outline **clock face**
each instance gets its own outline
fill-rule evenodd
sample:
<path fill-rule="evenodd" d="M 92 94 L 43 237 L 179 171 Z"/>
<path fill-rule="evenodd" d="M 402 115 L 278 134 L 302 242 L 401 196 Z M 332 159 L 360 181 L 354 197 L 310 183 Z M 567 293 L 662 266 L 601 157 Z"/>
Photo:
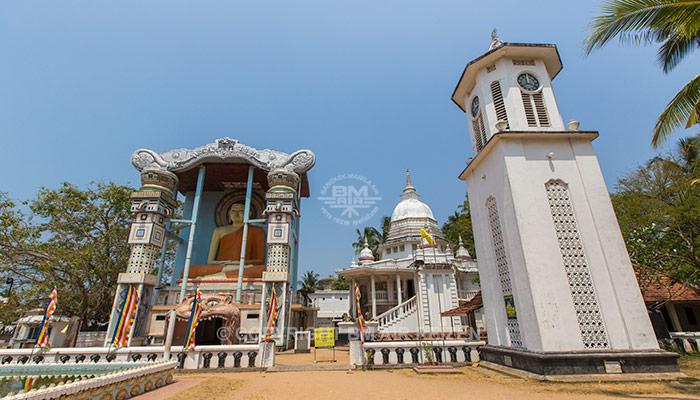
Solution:
<path fill-rule="evenodd" d="M 524 89 L 530 91 L 535 91 L 540 88 L 540 83 L 538 79 L 533 75 L 529 73 L 523 73 L 517 77 L 517 81 L 520 86 Z"/>
<path fill-rule="evenodd" d="M 479 111 L 479 100 L 478 96 L 474 98 L 471 105 L 471 113 L 473 117 L 476 117 Z"/>

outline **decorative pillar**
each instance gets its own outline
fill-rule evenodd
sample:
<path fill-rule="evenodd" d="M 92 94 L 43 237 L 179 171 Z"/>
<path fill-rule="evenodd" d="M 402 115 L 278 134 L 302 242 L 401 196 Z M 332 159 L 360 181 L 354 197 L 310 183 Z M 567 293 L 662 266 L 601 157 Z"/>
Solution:
<path fill-rule="evenodd" d="M 134 325 L 131 332 L 129 344 L 133 338 L 141 339 L 145 337 L 146 332 L 147 318 L 151 306 L 154 289 L 158 282 L 155 273 L 155 264 L 165 243 L 166 231 L 165 227 L 171 216 L 176 205 L 176 196 L 175 189 L 178 183 L 178 178 L 174 173 L 159 169 L 144 169 L 141 173 L 142 187 L 138 190 L 131 193 L 131 211 L 134 217 L 128 238 L 128 243 L 132 246 L 126 272 L 119 274 L 117 288 L 107 333 L 105 339 L 105 347 L 111 341 L 115 327 L 125 296 L 130 285 L 136 286 L 139 299 L 139 305 L 136 312 Z"/>
<path fill-rule="evenodd" d="M 371 289 L 371 296 L 372 314 L 372 318 L 375 318 L 377 314 L 376 311 L 376 290 L 375 286 L 376 286 L 375 276 L 371 274 L 370 279 L 371 277 L 371 285 L 370 283 Z"/>
<path fill-rule="evenodd" d="M 301 178 L 294 172 L 286 169 L 276 169 L 269 172 L 267 178 L 270 187 L 266 194 L 267 240 L 267 262 L 266 269 L 263 273 L 263 298 L 260 311 L 261 319 L 259 342 L 264 341 L 269 321 L 266 320 L 270 306 L 271 297 L 273 289 L 278 300 L 278 320 L 271 335 L 272 340 L 278 345 L 285 345 L 288 338 L 287 332 L 289 324 L 291 299 L 291 289 L 294 279 L 294 271 L 290 270 L 294 261 L 293 257 L 298 246 L 298 222 L 299 214 L 298 210 L 299 200 L 298 190 Z"/>
<path fill-rule="evenodd" d="M 357 318 L 357 307 L 356 309 L 357 304 L 355 289 L 356 281 L 352 278 L 349 291 L 350 293 L 350 317 L 354 319 Z"/>
<path fill-rule="evenodd" d="M 400 274 L 397 273 L 396 278 L 397 296 L 398 304 L 401 304 L 402 302 L 402 294 L 401 281 Z"/>

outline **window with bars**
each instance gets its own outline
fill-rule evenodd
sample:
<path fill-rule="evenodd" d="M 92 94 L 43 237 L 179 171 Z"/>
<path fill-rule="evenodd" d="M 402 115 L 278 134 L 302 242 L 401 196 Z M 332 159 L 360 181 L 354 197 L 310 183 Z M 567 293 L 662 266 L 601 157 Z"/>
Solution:
<path fill-rule="evenodd" d="M 496 112 L 497 120 L 502 121 L 508 122 L 507 114 L 501 88 L 499 80 L 492 82 L 490 86 Z M 509 127 L 507 124 L 507 128 Z"/>
<path fill-rule="evenodd" d="M 524 108 L 528 126 L 533 127 L 546 127 L 550 126 L 547 109 L 543 99 L 542 91 L 534 93 L 528 93 L 521 90 L 521 96 Z"/>

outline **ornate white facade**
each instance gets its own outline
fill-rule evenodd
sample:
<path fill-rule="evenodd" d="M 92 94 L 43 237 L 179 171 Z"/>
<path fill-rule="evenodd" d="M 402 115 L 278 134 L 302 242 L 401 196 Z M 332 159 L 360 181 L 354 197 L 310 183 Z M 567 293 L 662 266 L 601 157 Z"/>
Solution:
<path fill-rule="evenodd" d="M 361 307 L 363 314 L 376 321 L 379 333 L 392 333 L 463 332 L 467 330 L 466 318 L 441 316 L 443 312 L 456 308 L 460 302 L 470 300 L 480 289 L 475 280 L 478 276 L 477 264 L 460 241 L 455 256 L 450 243 L 444 238 L 429 206 L 419 200 L 420 196 L 413 187 L 407 170 L 407 181 L 399 202 L 392 213 L 390 228 L 386 239 L 377 249 L 379 260 L 375 259 L 366 242 L 359 256 L 359 264 L 354 259 L 348 268 L 337 270 L 350 283 L 351 291 L 356 282 L 362 294 Z M 427 231 L 435 241 L 434 247 L 421 240 L 420 228 Z M 484 329 L 479 310 L 474 328 L 477 332 Z M 351 315 L 356 315 L 355 302 L 351 301 Z"/>

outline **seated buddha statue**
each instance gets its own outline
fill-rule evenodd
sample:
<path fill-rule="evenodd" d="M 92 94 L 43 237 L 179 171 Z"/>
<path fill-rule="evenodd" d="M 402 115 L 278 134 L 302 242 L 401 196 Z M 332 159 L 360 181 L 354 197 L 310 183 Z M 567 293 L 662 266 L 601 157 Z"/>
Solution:
<path fill-rule="evenodd" d="M 231 279 L 237 277 L 240 264 L 244 225 L 244 205 L 240 203 L 233 203 L 228 212 L 228 219 L 231 224 L 215 228 L 212 234 L 208 259 L 208 265 L 192 265 L 187 278 L 222 279 Z M 265 247 L 266 234 L 264 229 L 249 224 L 247 234 L 245 258 L 245 277 L 260 277 L 264 269 Z"/>

